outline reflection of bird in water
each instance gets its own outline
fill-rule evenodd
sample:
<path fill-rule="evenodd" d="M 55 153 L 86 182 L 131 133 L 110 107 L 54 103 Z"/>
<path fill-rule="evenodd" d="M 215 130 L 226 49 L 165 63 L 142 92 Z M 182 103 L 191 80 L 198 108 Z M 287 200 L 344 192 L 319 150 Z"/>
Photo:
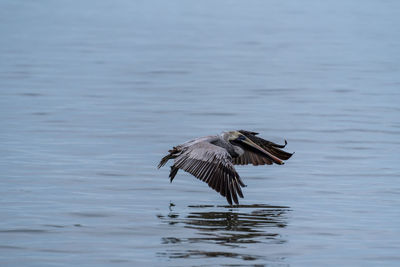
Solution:
<path fill-rule="evenodd" d="M 281 230 L 287 226 L 288 215 L 291 208 L 283 206 L 274 206 L 259 204 L 253 205 L 241 205 L 239 209 L 235 209 L 227 211 L 225 206 L 215 206 L 209 205 L 189 206 L 190 213 L 182 214 L 172 211 L 165 215 L 156 215 L 162 222 L 181 229 L 175 232 L 175 235 L 169 235 L 162 238 L 162 244 L 182 244 L 173 248 L 169 246 L 165 252 L 159 254 L 165 256 L 172 258 L 205 257 L 209 258 L 214 257 L 239 258 L 255 260 L 265 258 L 265 252 L 259 255 L 252 249 L 261 246 L 255 244 L 271 244 L 275 245 L 284 243 L 288 241 L 281 236 Z M 187 244 L 208 244 L 212 249 L 197 250 L 187 249 L 192 247 Z M 242 248 L 245 250 L 235 250 L 235 254 L 230 250 L 223 249 L 223 247 L 236 248 Z"/>
<path fill-rule="evenodd" d="M 170 150 L 168 155 L 162 158 L 157 168 L 159 168 L 166 164 L 169 159 L 175 159 L 169 176 L 171 183 L 180 168 L 183 170 L 190 173 L 199 179 L 207 183 L 212 188 L 226 198 L 230 205 L 232 205 L 232 199 L 237 204 L 239 204 L 237 195 L 243 199 L 241 188 L 245 186 L 233 165 L 245 165 L 249 164 L 258 165 L 271 164 L 275 163 L 281 165 L 285 163 L 282 161 L 288 159 L 293 155 L 280 149 L 286 147 L 286 140 L 284 145 L 279 145 L 256 136 L 258 133 L 243 130 L 235 131 L 224 132 L 220 135 L 201 137 L 177 146 Z"/>

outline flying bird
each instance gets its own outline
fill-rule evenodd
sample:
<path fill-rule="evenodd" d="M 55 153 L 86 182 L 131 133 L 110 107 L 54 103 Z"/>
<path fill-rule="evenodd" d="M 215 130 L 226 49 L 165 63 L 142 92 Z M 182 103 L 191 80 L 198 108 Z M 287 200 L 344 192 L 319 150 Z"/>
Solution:
<path fill-rule="evenodd" d="M 249 164 L 258 165 L 284 164 L 283 160 L 289 159 L 293 154 L 280 150 L 287 145 L 286 139 L 284 145 L 279 145 L 256 136 L 259 133 L 242 130 L 237 131 L 232 131 L 224 132 L 219 135 L 201 137 L 181 144 L 168 151 L 170 153 L 162 158 L 157 168 L 159 168 L 165 165 L 169 159 L 175 159 L 169 175 L 171 183 L 179 170 L 181 169 L 193 175 L 197 178 L 207 183 L 213 189 L 225 197 L 230 205 L 232 205 L 232 200 L 238 205 L 239 203 L 238 196 L 243 198 L 241 187 L 246 187 L 233 165 L 245 165 Z"/>

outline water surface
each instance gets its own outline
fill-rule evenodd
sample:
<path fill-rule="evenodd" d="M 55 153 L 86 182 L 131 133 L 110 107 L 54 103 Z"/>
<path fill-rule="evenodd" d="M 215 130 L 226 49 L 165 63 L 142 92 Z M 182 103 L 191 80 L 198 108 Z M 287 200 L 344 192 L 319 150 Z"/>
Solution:
<path fill-rule="evenodd" d="M 399 182 L 400 116 L 399 1 L 291 1 L 121 1 L 87 1 L 73 4 L 69 1 L 1 1 L 0 6 L 0 155 L 0 266 L 145 266 L 398 266 L 400 262 L 400 186 Z M 169 168 L 156 169 L 159 160 L 171 147 L 189 139 L 233 129 L 245 129 L 260 132 L 264 138 L 280 143 L 288 141 L 287 151 L 297 153 L 283 166 L 238 166 L 237 170 L 247 185 L 240 207 L 231 207 L 205 184 L 180 171 L 171 185 L 168 179 Z"/>

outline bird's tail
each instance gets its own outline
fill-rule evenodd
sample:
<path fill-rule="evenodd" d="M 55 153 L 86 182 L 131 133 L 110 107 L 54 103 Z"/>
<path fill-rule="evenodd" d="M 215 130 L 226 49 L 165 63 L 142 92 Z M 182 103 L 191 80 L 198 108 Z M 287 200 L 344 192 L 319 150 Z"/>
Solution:
<path fill-rule="evenodd" d="M 177 147 L 173 147 L 173 149 L 169 150 L 169 154 L 162 158 L 159 164 L 158 163 L 158 168 L 160 168 L 165 165 L 168 161 L 168 160 L 173 159 L 177 157 L 177 153 L 179 153 L 179 151 Z"/>
<path fill-rule="evenodd" d="M 168 161 L 169 160 L 173 158 L 172 154 L 169 154 L 167 155 L 161 159 L 160 163 L 158 164 L 158 168 L 160 168 L 165 165 Z"/>

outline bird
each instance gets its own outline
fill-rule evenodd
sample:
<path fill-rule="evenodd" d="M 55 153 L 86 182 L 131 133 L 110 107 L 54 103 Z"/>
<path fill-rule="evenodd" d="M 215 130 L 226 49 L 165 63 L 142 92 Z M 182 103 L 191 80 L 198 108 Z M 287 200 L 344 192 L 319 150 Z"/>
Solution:
<path fill-rule="evenodd" d="M 242 130 L 236 130 L 232 131 L 225 131 L 218 135 L 212 135 L 197 138 L 176 146 L 169 150 L 167 155 L 162 158 L 157 168 L 160 168 L 166 164 L 170 159 L 174 160 L 169 176 L 171 184 L 180 169 L 189 173 L 208 184 L 208 186 L 225 197 L 230 206 L 234 203 L 239 206 L 239 201 L 238 196 L 244 198 L 241 187 L 246 187 L 235 169 L 234 165 L 244 165 L 251 164 L 255 166 L 260 165 L 284 164 L 284 160 L 288 160 L 294 153 L 289 153 L 282 150 L 287 144 L 286 139 L 284 145 L 277 144 L 259 137 L 257 132 Z"/>

